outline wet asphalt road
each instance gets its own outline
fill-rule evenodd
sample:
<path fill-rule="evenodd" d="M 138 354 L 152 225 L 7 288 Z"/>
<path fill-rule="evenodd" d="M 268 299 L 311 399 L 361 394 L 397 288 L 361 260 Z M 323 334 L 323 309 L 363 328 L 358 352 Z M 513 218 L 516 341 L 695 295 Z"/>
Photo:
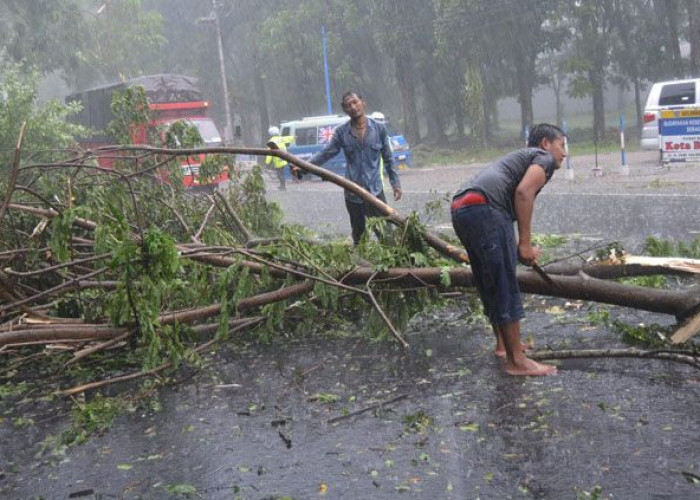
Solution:
<path fill-rule="evenodd" d="M 629 174 L 623 176 L 619 154 L 600 155 L 597 161 L 603 175 L 594 175 L 595 156 L 571 157 L 570 170 L 560 169 L 543 189 L 536 201 L 532 231 L 541 234 L 578 234 L 595 240 L 623 242 L 629 248 L 636 251 L 647 236 L 677 240 L 690 240 L 700 234 L 700 164 L 675 164 L 668 168 L 659 168 L 657 160 L 658 153 L 647 151 L 628 153 Z M 441 208 L 428 212 L 425 208 L 428 203 L 444 200 L 457 190 L 459 185 L 475 175 L 484 165 L 449 165 L 401 170 L 403 199 L 393 204 L 398 211 L 405 215 L 413 211 L 419 212 L 422 220 L 438 231 L 452 231 L 448 211 L 448 203 L 443 201 Z M 290 185 L 287 191 L 279 192 L 273 180 L 268 177 L 270 196 L 281 204 L 288 221 L 304 225 L 322 233 L 349 234 L 350 230 L 341 189 L 327 182 L 309 181 Z"/>
<path fill-rule="evenodd" d="M 176 491 L 197 492 L 189 498 L 225 499 L 314 498 L 381 499 L 404 498 L 437 499 L 576 499 L 600 486 L 603 499 L 698 499 L 700 471 L 698 416 L 700 412 L 700 373 L 691 367 L 653 360 L 590 360 L 561 362 L 557 376 L 525 379 L 505 376 L 492 352 L 492 338 L 485 325 L 468 322 L 466 301 L 416 319 L 404 333 L 412 348 L 404 353 L 392 342 L 377 344 L 362 340 L 305 340 L 270 346 L 220 349 L 201 373 L 180 375 L 184 382 L 161 391 L 159 411 L 140 410 L 120 416 L 109 431 L 63 453 L 42 448 L 42 440 L 66 427 L 66 413 L 46 413 L 46 405 L 20 404 L 22 416 L 37 421 L 33 427 L 12 428 L 14 406 L 5 400 L 2 409 L 7 420 L 0 426 L 1 451 L 0 497 L 11 499 L 42 498 L 181 498 Z M 538 348 L 623 348 L 618 335 L 586 320 L 587 305 L 529 296 L 524 331 L 533 335 Z M 611 314 L 632 324 L 669 319 L 611 307 Z M 372 408 L 382 401 L 395 401 Z"/>
<path fill-rule="evenodd" d="M 159 411 L 140 410 L 120 416 L 109 431 L 63 453 L 41 444 L 67 426 L 68 404 L 0 399 L 0 498 L 184 498 L 187 491 L 191 498 L 275 498 L 576 499 L 600 486 L 603 499 L 688 499 L 700 497 L 700 373 L 691 367 L 653 360 L 590 360 L 561 362 L 558 376 L 526 379 L 505 376 L 491 352 L 493 341 L 486 325 L 470 320 L 468 299 L 462 299 L 445 308 L 414 319 L 404 334 L 412 348 L 404 353 L 393 342 L 377 343 L 354 339 L 310 339 L 263 346 L 221 347 L 202 371 L 180 373 L 183 382 L 162 391 Z M 539 210 L 552 203 L 552 220 L 536 218 L 535 232 L 554 233 L 569 224 L 595 239 L 629 238 L 634 243 L 653 231 L 691 237 L 699 220 L 691 171 L 659 171 L 653 164 L 640 166 L 638 175 L 586 177 L 582 166 L 573 181 L 556 178 L 538 197 Z M 672 325 L 674 318 L 621 308 L 528 295 L 523 333 L 534 337 L 537 348 L 625 348 L 618 335 L 595 320 L 603 312 L 628 323 Z M 339 188 L 318 182 L 274 194 L 291 218 L 329 232 L 349 232 Z M 419 200 L 439 197 L 476 167 L 443 167 L 403 172 L 405 200 L 396 205 L 401 212 L 423 208 Z M 581 214 L 583 205 L 618 219 L 600 227 Z M 662 200 L 674 200 L 682 216 L 658 209 Z M 447 215 L 438 213 L 431 225 L 444 229 Z M 34 421 L 34 425 L 16 425 L 20 416 Z M 646 200 L 633 209 L 628 202 Z"/>

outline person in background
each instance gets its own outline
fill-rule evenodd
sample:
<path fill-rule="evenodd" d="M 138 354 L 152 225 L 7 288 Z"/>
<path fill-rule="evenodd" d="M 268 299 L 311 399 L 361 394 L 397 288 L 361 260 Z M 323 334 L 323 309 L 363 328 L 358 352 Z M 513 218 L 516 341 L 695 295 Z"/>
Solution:
<path fill-rule="evenodd" d="M 341 101 L 343 110 L 351 118 L 348 122 L 337 127 L 331 140 L 322 150 L 309 160 L 313 164 L 322 165 L 343 150 L 347 161 L 346 178 L 363 188 L 386 204 L 386 198 L 383 188 L 381 175 L 382 161 L 388 175 L 393 192 L 394 201 L 398 201 L 402 195 L 399 176 L 394 164 L 388 133 L 384 125 L 373 120 L 365 115 L 365 104 L 358 92 L 350 91 L 344 94 Z M 361 198 L 346 190 L 345 195 L 345 203 L 350 219 L 353 243 L 357 246 L 366 228 L 366 218 L 382 216 L 380 212 L 374 207 L 363 202 Z"/>
<path fill-rule="evenodd" d="M 265 160 L 266 165 L 272 165 L 275 170 L 279 183 L 278 190 L 286 190 L 285 167 L 288 165 L 286 161 L 281 158 L 274 156 L 267 156 Z M 286 151 L 285 140 L 280 134 L 279 128 L 275 126 L 271 126 L 268 130 L 269 138 L 266 144 L 268 148 Z"/>
<path fill-rule="evenodd" d="M 468 253 L 476 287 L 496 337 L 496 356 L 505 357 L 505 371 L 510 375 L 536 376 L 556 374 L 556 367 L 529 359 L 524 351 L 528 346 L 521 343 L 520 320 L 525 316 L 517 283 L 516 268 L 518 260 L 526 265 L 535 265 L 541 252 L 541 248 L 531 245 L 531 224 L 535 198 L 556 170 L 560 168 L 565 156 L 563 131 L 556 126 L 544 123 L 531 127 L 527 147 L 510 153 L 491 164 L 460 188 L 454 197 L 451 207 L 452 222 L 456 233 Z M 516 243 L 513 221 L 517 222 L 518 238 Z"/>

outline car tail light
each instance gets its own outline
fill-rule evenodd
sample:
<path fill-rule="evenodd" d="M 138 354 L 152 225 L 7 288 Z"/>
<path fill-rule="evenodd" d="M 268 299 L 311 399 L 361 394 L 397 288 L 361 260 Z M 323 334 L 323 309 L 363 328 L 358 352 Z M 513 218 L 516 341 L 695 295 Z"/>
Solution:
<path fill-rule="evenodd" d="M 652 122 L 657 119 L 655 113 L 645 113 L 643 119 L 644 123 L 647 123 Z"/>

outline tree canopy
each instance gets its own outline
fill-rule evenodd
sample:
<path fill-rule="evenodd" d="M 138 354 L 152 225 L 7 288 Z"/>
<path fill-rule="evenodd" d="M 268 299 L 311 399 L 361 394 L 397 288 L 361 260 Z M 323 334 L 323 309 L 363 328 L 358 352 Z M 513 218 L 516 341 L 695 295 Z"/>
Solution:
<path fill-rule="evenodd" d="M 218 18 L 231 106 L 244 143 L 256 144 L 270 125 L 288 119 L 326 113 L 322 29 L 326 34 L 333 108 L 339 113 L 339 97 L 350 88 L 358 90 L 367 98 L 370 109 L 382 109 L 413 142 L 483 144 L 497 138 L 499 119 L 496 102 L 512 96 L 520 109 L 520 127 L 531 125 L 535 114 L 532 95 L 545 83 L 553 87 L 559 104 L 563 95 L 591 101 L 592 127 L 600 139 L 606 129 L 604 91 L 613 88 L 634 90 L 637 124 L 641 123 L 643 88 L 650 81 L 697 74 L 700 64 L 700 8 L 695 0 L 552 0 L 533 2 L 517 0 L 396 0 L 346 2 L 329 0 L 62 0 L 24 2 L 8 0 L 0 4 L 0 25 L 4 32 L 2 58 L 37 68 L 42 74 L 59 71 L 73 90 L 149 73 L 178 72 L 199 77 L 223 124 L 222 88 L 214 18 Z M 558 105 L 557 118 L 564 112 Z"/>

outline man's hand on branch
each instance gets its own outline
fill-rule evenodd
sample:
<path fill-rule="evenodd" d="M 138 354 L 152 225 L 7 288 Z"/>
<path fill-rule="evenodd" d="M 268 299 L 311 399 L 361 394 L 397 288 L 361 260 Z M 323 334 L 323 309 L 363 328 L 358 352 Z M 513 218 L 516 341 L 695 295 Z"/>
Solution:
<path fill-rule="evenodd" d="M 520 262 L 526 265 L 531 266 L 536 263 L 543 250 L 538 246 L 533 246 L 529 244 L 524 243 L 522 244 L 518 244 L 518 257 Z"/>

